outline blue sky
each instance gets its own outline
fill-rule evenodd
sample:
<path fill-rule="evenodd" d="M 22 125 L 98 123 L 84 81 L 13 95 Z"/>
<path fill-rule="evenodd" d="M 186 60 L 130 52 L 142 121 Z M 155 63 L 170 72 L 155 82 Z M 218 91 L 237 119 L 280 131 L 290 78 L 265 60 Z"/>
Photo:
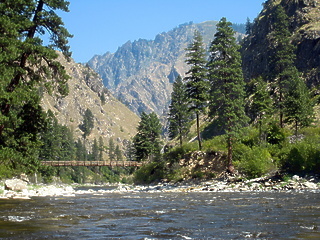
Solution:
<path fill-rule="evenodd" d="M 69 32 L 75 36 L 69 41 L 75 62 L 86 62 L 96 54 L 103 54 L 108 51 L 115 52 L 117 48 L 129 40 L 134 41 L 140 38 L 149 40 L 154 39 L 157 34 L 168 31 L 181 24 L 192 21 L 198 23 L 210 20 L 219 20 L 223 17 L 234 23 L 245 23 L 248 16 L 252 20 L 257 16 L 262 9 L 262 4 L 266 0 L 89 0 L 69 0 L 70 4 L 69 8 L 71 12 L 60 14 Z"/>

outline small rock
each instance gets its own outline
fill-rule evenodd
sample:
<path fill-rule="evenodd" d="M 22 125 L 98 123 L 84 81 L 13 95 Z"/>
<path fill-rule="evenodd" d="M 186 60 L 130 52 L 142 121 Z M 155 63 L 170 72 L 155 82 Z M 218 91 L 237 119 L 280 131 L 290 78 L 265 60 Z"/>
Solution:
<path fill-rule="evenodd" d="M 271 183 L 270 182 L 266 182 L 264 183 L 265 187 L 270 187 L 271 185 Z"/>
<path fill-rule="evenodd" d="M 294 175 L 292 178 L 292 180 L 297 181 L 299 181 L 300 177 L 298 175 Z"/>
<path fill-rule="evenodd" d="M 261 185 L 258 183 L 252 183 L 251 188 L 254 190 L 259 190 Z"/>

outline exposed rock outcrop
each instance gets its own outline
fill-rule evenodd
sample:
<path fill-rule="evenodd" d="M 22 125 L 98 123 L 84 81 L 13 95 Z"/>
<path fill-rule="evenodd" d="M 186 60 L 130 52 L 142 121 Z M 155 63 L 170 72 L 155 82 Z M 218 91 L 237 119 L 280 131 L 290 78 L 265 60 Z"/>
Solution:
<path fill-rule="evenodd" d="M 269 35 L 273 28 L 274 21 L 272 17 L 276 7 L 280 4 L 283 6 L 289 18 L 293 44 L 297 46 L 297 55 L 296 66 L 299 71 L 303 73 L 309 86 L 317 86 L 320 82 L 320 0 L 269 0 L 264 4 L 264 8 L 255 21 L 252 27 L 252 31 L 245 41 L 242 49 L 244 73 L 247 80 L 254 78 L 258 76 L 268 74 L 270 68 L 269 64 L 270 46 L 271 44 Z"/>

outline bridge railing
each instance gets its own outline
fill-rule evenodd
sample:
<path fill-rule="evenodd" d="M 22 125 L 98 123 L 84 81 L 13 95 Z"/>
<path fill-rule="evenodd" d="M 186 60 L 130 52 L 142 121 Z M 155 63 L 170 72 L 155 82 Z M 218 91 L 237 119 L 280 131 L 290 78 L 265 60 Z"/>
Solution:
<path fill-rule="evenodd" d="M 121 166 L 125 167 L 132 166 L 139 167 L 143 165 L 141 162 L 133 161 L 42 161 L 41 163 L 42 165 L 55 166 L 112 166 L 110 167 L 117 166 Z"/>

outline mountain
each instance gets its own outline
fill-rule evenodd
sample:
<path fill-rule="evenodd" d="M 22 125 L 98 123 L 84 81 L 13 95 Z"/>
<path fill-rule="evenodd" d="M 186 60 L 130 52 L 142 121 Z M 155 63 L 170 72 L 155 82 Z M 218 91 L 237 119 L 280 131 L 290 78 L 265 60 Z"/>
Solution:
<path fill-rule="evenodd" d="M 172 84 L 179 73 L 183 77 L 188 68 L 185 62 L 185 49 L 193 39 L 194 31 L 199 30 L 203 36 L 206 45 L 212 40 L 216 30 L 217 21 L 208 21 L 198 24 L 188 23 L 180 25 L 169 32 L 164 32 L 156 36 L 154 40 L 150 40 L 140 39 L 133 42 L 129 41 L 124 44 L 114 53 L 107 52 L 103 55 L 95 55 L 88 63 L 92 68 L 100 74 L 106 87 L 119 99 L 124 103 L 132 110 L 137 113 L 154 111 L 161 116 L 170 103 L 172 88 Z"/>
<path fill-rule="evenodd" d="M 60 124 L 70 127 L 73 131 L 75 139 L 81 138 L 83 133 L 78 126 L 82 124 L 84 114 L 86 109 L 90 109 L 94 117 L 94 128 L 91 133 L 87 138 L 89 142 L 92 142 L 94 138 L 98 139 L 102 135 L 105 145 L 107 145 L 109 139 L 112 138 L 117 141 L 120 145 L 135 135 L 137 126 L 140 118 L 120 102 L 105 88 L 99 75 L 87 66 L 75 63 L 72 59 L 68 62 L 59 52 L 59 57 L 58 59 L 63 65 L 71 78 L 68 82 L 69 92 L 68 96 L 63 98 L 52 95 L 44 94 L 42 102 L 42 107 L 46 110 L 51 110 L 57 118 Z"/>
<path fill-rule="evenodd" d="M 284 8 L 289 18 L 293 44 L 297 46 L 297 55 L 296 66 L 300 72 L 302 72 L 309 86 L 310 87 L 319 85 L 320 81 L 320 0 L 269 0 L 264 4 L 264 8 L 255 20 L 250 35 L 245 39 L 242 50 L 244 75 L 247 80 L 258 76 L 267 74 L 269 71 L 269 60 L 271 42 L 269 37 L 272 30 L 273 22 L 273 13 L 278 5 L 281 4 Z"/>

